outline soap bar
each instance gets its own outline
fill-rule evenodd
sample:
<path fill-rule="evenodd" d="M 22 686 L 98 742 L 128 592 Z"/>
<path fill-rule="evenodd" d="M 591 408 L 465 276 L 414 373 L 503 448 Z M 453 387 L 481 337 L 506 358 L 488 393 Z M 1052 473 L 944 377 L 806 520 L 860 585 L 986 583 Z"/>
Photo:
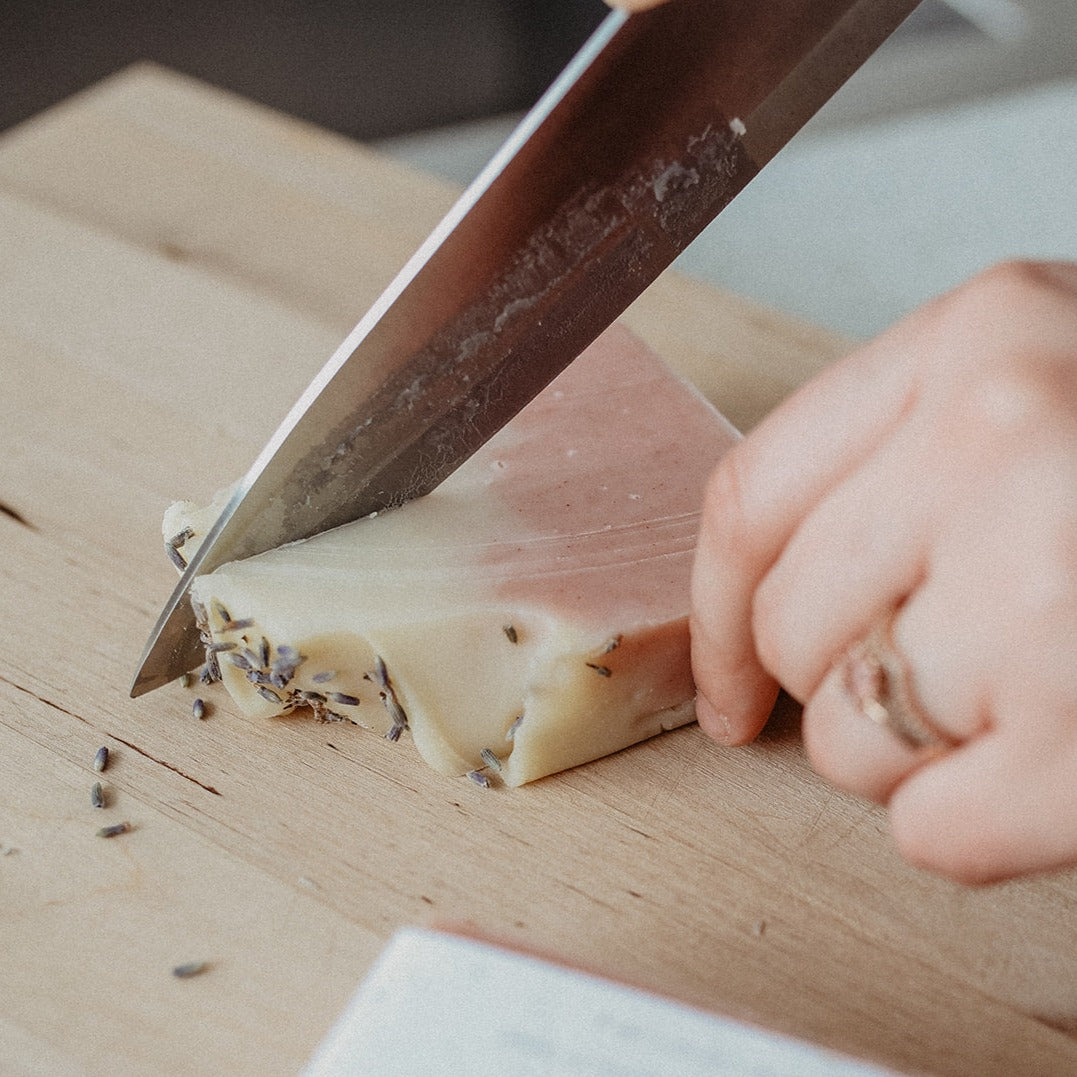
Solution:
<path fill-rule="evenodd" d="M 692 720 L 694 695 L 688 640 L 689 578 L 703 488 L 715 461 L 738 439 L 735 429 L 625 328 L 615 325 L 433 493 L 395 509 L 215 570 L 194 580 L 192 596 L 210 661 L 238 705 L 250 715 L 277 716 L 309 708 L 322 720 L 347 720 L 395 740 L 411 738 L 424 759 L 440 772 L 515 786 L 606 755 Z M 204 509 L 180 502 L 163 522 L 166 540 L 180 561 L 197 546 L 227 499 L 227 490 Z"/>

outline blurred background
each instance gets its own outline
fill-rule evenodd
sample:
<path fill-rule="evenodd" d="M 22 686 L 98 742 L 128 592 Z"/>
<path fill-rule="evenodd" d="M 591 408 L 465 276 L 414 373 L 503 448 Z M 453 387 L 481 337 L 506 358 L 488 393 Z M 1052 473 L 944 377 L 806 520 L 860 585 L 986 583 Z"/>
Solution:
<path fill-rule="evenodd" d="M 528 108 L 608 9 L 599 0 L 5 0 L 0 5 L 0 126 L 8 126 L 137 59 L 150 59 L 362 140 Z"/>
<path fill-rule="evenodd" d="M 1077 257 L 1077 4 L 1070 0 L 924 0 L 915 13 L 870 62 L 693 246 L 678 266 L 693 275 L 850 335 L 872 334 L 912 306 L 1001 257 Z M 0 131 L 136 60 L 149 59 L 377 146 L 399 159 L 463 185 L 470 180 L 608 10 L 600 0 L 219 0 L 5 0 L 0 6 Z"/>

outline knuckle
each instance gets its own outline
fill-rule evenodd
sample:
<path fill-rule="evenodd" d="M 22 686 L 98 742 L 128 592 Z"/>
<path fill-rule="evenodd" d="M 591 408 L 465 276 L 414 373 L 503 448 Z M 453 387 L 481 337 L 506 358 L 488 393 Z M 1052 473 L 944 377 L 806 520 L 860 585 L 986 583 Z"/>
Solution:
<path fill-rule="evenodd" d="M 936 350 L 940 358 L 947 356 L 945 382 L 950 388 L 946 395 L 980 441 L 996 438 L 1016 449 L 1061 437 L 1072 441 L 1077 435 L 1077 338 L 1067 337 L 1064 327 L 1070 323 L 1077 328 L 1077 292 L 1063 308 L 1049 293 L 1057 290 L 1042 266 L 1036 263 L 1010 262 L 995 266 L 938 302 L 935 313 L 936 339 L 954 345 Z M 969 366 L 975 367 L 975 377 L 968 377 Z M 949 357 L 960 358 L 951 366 Z"/>
<path fill-rule="evenodd" d="M 965 432 L 966 445 L 976 454 L 982 467 L 993 458 L 999 467 L 1024 473 L 1033 483 L 1055 487 L 1061 500 L 1055 505 L 1067 504 L 1066 490 L 1073 489 L 1077 443 L 1077 352 L 1073 364 L 1059 364 L 1050 358 L 1027 353 L 1017 354 L 970 379 L 954 402 L 953 423 Z"/>
<path fill-rule="evenodd" d="M 942 385 L 957 386 L 968 384 L 968 371 L 974 368 L 978 379 L 994 370 L 1026 373 L 1072 402 L 1077 370 L 1077 265 L 1016 259 L 997 263 L 924 306 L 914 316 L 920 332 L 921 363 Z"/>
<path fill-rule="evenodd" d="M 978 442 L 1012 451 L 1035 436 L 1043 417 L 1039 389 L 1036 379 L 1026 370 L 1011 364 L 988 372 L 968 386 L 960 419 Z"/>
<path fill-rule="evenodd" d="M 969 325 L 988 324 L 997 318 L 1000 312 L 1014 312 L 1018 314 L 1040 304 L 1046 295 L 1055 293 L 1058 287 L 1056 278 L 1046 264 L 1029 260 L 1013 259 L 995 264 L 975 275 L 938 299 L 934 305 L 936 319 L 944 330 L 952 328 L 962 334 L 967 333 Z"/>
<path fill-rule="evenodd" d="M 971 279 L 959 292 L 967 291 L 1009 305 L 1030 301 L 1035 297 L 1054 290 L 1056 286 L 1054 277 L 1046 263 L 1028 259 L 1008 259 L 994 264 Z"/>
<path fill-rule="evenodd" d="M 1011 294 L 1060 294 L 1070 300 L 1077 295 L 1077 263 L 1025 258 L 1015 258 L 1002 261 L 984 271 L 984 276 L 990 279 L 997 279 L 1001 288 L 1010 290 Z"/>
<path fill-rule="evenodd" d="M 987 268 L 976 276 L 987 282 L 992 282 L 1004 289 L 1023 290 L 1027 287 L 1037 286 L 1043 279 L 1042 263 L 1035 260 L 1022 258 L 1011 258 L 1002 260 Z"/>

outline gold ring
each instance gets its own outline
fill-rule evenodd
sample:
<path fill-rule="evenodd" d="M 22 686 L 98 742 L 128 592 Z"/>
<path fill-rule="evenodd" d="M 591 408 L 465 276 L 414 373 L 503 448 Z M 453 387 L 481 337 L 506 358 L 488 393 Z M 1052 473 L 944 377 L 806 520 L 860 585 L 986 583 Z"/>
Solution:
<path fill-rule="evenodd" d="M 862 640 L 849 649 L 843 661 L 843 679 L 845 688 L 863 715 L 895 735 L 907 746 L 916 750 L 952 746 L 957 743 L 928 717 L 916 696 L 907 664 L 894 646 L 891 627 L 892 623 L 889 619 L 880 623 Z"/>

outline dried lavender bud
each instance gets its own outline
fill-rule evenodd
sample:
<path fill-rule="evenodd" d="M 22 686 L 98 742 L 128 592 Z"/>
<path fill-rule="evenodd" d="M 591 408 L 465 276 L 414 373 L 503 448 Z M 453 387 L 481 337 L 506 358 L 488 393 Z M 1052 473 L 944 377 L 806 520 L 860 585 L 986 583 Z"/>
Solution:
<path fill-rule="evenodd" d="M 350 706 L 360 706 L 360 699 L 352 695 L 340 692 L 330 692 L 328 695 L 328 700 L 341 705 Z"/>
<path fill-rule="evenodd" d="M 125 821 L 100 828 L 97 832 L 97 836 L 104 838 L 111 838 L 129 831 L 131 827 L 129 823 Z"/>
<path fill-rule="evenodd" d="M 380 656 L 375 656 L 375 660 L 374 679 L 380 688 L 385 689 L 389 688 L 389 679 L 386 666 L 383 660 Z"/>
<path fill-rule="evenodd" d="M 207 962 L 203 961 L 196 961 L 175 966 L 172 970 L 172 975 L 177 978 L 185 979 L 198 975 L 207 970 L 209 966 Z"/>

